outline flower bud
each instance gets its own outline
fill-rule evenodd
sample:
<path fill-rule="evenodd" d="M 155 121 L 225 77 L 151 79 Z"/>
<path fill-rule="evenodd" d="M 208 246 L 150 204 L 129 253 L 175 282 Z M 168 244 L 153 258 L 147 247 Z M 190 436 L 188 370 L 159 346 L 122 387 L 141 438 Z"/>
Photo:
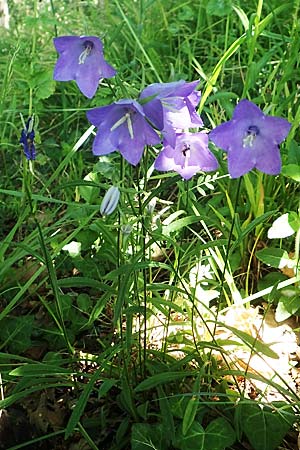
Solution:
<path fill-rule="evenodd" d="M 132 230 L 132 226 L 128 223 L 127 224 L 123 224 L 121 227 L 121 231 L 123 235 L 128 236 L 129 236 Z"/>
<path fill-rule="evenodd" d="M 106 193 L 103 199 L 100 207 L 100 211 L 101 215 L 109 215 L 113 213 L 113 212 L 116 208 L 120 197 L 120 192 L 117 186 L 111 186 Z"/>
<path fill-rule="evenodd" d="M 155 198 L 154 196 L 147 204 L 146 208 L 146 212 L 150 215 L 152 215 L 156 206 L 157 200 L 156 196 Z"/>

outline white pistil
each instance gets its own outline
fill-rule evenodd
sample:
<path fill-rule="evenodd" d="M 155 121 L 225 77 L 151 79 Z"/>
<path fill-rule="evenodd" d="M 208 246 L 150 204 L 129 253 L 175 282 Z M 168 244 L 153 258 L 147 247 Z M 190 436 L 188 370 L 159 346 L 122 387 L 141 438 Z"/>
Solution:
<path fill-rule="evenodd" d="M 128 129 L 131 139 L 135 138 L 134 137 L 133 128 L 130 114 L 127 113 L 127 123 Z"/>
<path fill-rule="evenodd" d="M 255 125 L 250 125 L 248 128 L 248 129 L 243 140 L 243 148 L 249 147 L 253 147 L 253 144 L 257 135 L 259 134 L 259 128 Z"/>
<path fill-rule="evenodd" d="M 243 148 L 250 147 L 252 147 L 256 136 L 255 134 L 248 134 L 245 138 L 244 136 L 243 143 Z"/>
<path fill-rule="evenodd" d="M 127 113 L 119 119 L 111 128 L 110 130 L 111 132 L 113 131 L 121 125 L 127 120 L 127 114 L 129 113 Z"/>
<path fill-rule="evenodd" d="M 134 137 L 133 128 L 132 124 L 131 117 L 130 113 L 127 113 L 119 119 L 110 129 L 111 132 L 118 128 L 121 125 L 126 122 L 127 122 L 127 125 L 128 129 L 131 139 L 135 138 Z"/>
<path fill-rule="evenodd" d="M 90 54 L 92 50 L 93 46 L 90 44 L 86 44 L 85 47 L 84 51 L 79 55 L 78 63 L 80 64 L 84 64 L 86 59 Z"/>

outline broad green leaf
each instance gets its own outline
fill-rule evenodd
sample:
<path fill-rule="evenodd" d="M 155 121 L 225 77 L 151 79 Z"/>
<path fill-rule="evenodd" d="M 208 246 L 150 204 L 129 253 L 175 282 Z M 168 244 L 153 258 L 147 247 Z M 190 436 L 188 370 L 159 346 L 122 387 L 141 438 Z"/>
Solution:
<path fill-rule="evenodd" d="M 141 392 L 156 387 L 160 384 L 162 384 L 181 379 L 188 376 L 195 375 L 195 371 L 186 371 L 182 372 L 168 372 L 156 374 L 144 380 L 135 388 L 135 392 Z"/>
<path fill-rule="evenodd" d="M 201 424 L 195 421 L 189 429 L 185 437 L 179 427 L 179 429 L 176 438 L 176 449 L 177 447 L 181 450 L 209 450 L 205 445 L 205 431 Z"/>
<path fill-rule="evenodd" d="M 11 371 L 9 375 L 15 376 L 28 377 L 49 376 L 67 374 L 71 374 L 72 370 L 61 367 L 59 365 L 49 364 L 45 364 L 38 363 L 34 364 L 26 364 L 22 366 L 16 368 Z"/>
<path fill-rule="evenodd" d="M 287 252 L 281 249 L 277 248 L 266 248 L 256 252 L 256 255 L 259 260 L 268 265 L 272 267 L 278 268 L 282 268 L 289 264 L 290 260 Z"/>
<path fill-rule="evenodd" d="M 131 450 L 163 450 L 166 448 L 164 443 L 162 427 L 160 424 L 152 424 L 136 423 L 132 425 L 131 434 Z"/>
<path fill-rule="evenodd" d="M 82 185 L 78 187 L 80 195 L 87 203 L 94 203 L 97 198 L 98 198 L 99 194 L 99 189 L 98 187 L 88 186 L 84 186 Z M 98 180 L 98 176 L 97 173 L 91 172 L 85 176 L 83 180 L 95 182 L 95 184 Z"/>
<path fill-rule="evenodd" d="M 251 402 L 245 402 L 238 407 L 242 409 L 240 419 L 240 425 L 247 437 L 254 450 L 276 450 L 291 426 L 290 417 L 283 416 L 276 412 L 273 412 L 269 409 L 267 410 L 259 405 Z"/>
<path fill-rule="evenodd" d="M 90 312 L 92 307 L 92 301 L 89 295 L 85 293 L 80 293 L 82 294 L 79 294 L 76 300 L 78 306 L 80 310 L 86 312 Z"/>
<path fill-rule="evenodd" d="M 299 166 L 300 164 L 300 145 L 293 139 L 292 139 L 288 146 L 288 165 L 293 164 Z"/>
<path fill-rule="evenodd" d="M 171 408 L 170 402 L 167 395 L 163 389 L 163 388 L 160 384 L 157 388 L 158 395 L 159 401 L 159 405 L 162 418 L 162 424 L 161 422 L 162 429 L 164 436 L 166 436 L 169 442 L 173 442 L 175 439 L 175 427 L 174 420 Z"/>
<path fill-rule="evenodd" d="M 103 381 L 98 391 L 98 398 L 103 397 L 106 395 L 106 394 L 112 387 L 117 385 L 118 384 L 118 380 L 114 379 L 107 379 Z"/>
<path fill-rule="evenodd" d="M 37 100 L 41 100 L 46 99 L 52 95 L 54 93 L 56 84 L 54 80 L 53 79 L 53 72 L 51 69 L 49 70 L 37 73 L 30 81 L 30 85 L 35 89 L 35 99 Z"/>
<path fill-rule="evenodd" d="M 85 386 L 80 396 L 77 400 L 67 425 L 65 432 L 65 440 L 72 434 L 80 419 L 83 413 L 87 403 L 95 384 L 99 379 L 101 373 L 103 369 L 101 367 L 95 371 L 91 377 L 89 381 Z"/>
<path fill-rule="evenodd" d="M 23 390 L 7 396 L 2 400 L 0 400 L 0 409 L 2 409 L 6 408 L 15 403 L 17 403 L 24 398 L 30 398 L 31 394 L 36 392 L 40 392 L 41 390 L 41 385 L 39 382 L 36 386 L 26 389 Z M 54 383 L 44 383 L 43 386 L 43 390 L 54 388 L 62 389 L 64 386 L 70 388 L 70 389 L 74 389 L 74 383 L 68 380 L 63 379 L 58 382 Z"/>
<path fill-rule="evenodd" d="M 71 296 L 66 294 L 65 295 L 61 294 L 63 295 L 59 295 L 59 297 L 60 309 L 64 320 L 70 320 L 70 316 L 72 305 L 72 298 Z"/>
<path fill-rule="evenodd" d="M 198 395 L 194 395 L 189 399 L 184 415 L 182 425 L 182 432 L 184 436 L 186 435 L 189 429 L 193 423 L 194 422 L 197 411 L 199 404 L 199 397 Z M 199 392 L 200 388 L 200 377 L 198 376 L 194 384 L 193 388 L 193 392 Z"/>
<path fill-rule="evenodd" d="M 8 347 L 12 353 L 21 354 L 26 350 L 32 345 L 31 337 L 33 329 L 34 323 L 34 319 L 33 315 L 25 315 L 27 316 L 13 317 L 6 317 L 1 321 L 0 332 L 0 341 L 1 343 L 0 348 Z"/>
<path fill-rule="evenodd" d="M 90 250 L 92 246 L 98 237 L 99 236 L 98 233 L 97 233 L 89 228 L 90 229 L 85 229 L 80 231 L 76 236 L 76 241 L 81 243 L 81 250 Z"/>
<path fill-rule="evenodd" d="M 287 319 L 298 312 L 300 308 L 300 299 L 299 290 L 291 288 L 289 289 L 285 289 L 281 290 L 281 295 L 279 299 L 275 314 L 275 318 L 278 323 Z"/>
<path fill-rule="evenodd" d="M 240 19 L 243 25 L 245 31 L 247 31 L 249 28 L 249 20 L 246 14 L 243 9 L 236 5 L 232 5 L 233 10 L 234 10 Z"/>
<path fill-rule="evenodd" d="M 226 16 L 227 14 L 231 14 L 232 10 L 232 1 L 230 0 L 209 0 L 206 9 L 208 15 L 222 16 Z"/>
<path fill-rule="evenodd" d="M 270 349 L 268 345 L 260 341 L 256 338 L 236 328 L 226 325 L 228 324 L 223 324 L 226 328 L 230 330 L 246 344 L 247 344 L 249 348 L 254 349 L 256 352 L 261 353 L 269 357 L 274 359 L 278 359 L 280 357 L 274 351 Z"/>
<path fill-rule="evenodd" d="M 193 223 L 199 223 L 201 217 L 197 216 L 189 216 L 173 221 L 172 223 L 163 226 L 163 234 L 169 235 L 170 233 L 181 230 L 183 228 Z"/>
<path fill-rule="evenodd" d="M 91 279 L 93 278 L 81 277 L 76 277 L 72 276 L 74 277 L 68 277 L 58 280 L 58 286 L 61 288 L 84 288 L 89 287 L 97 289 L 103 291 L 112 291 L 113 293 L 113 289 L 109 286 L 97 280 Z"/>
<path fill-rule="evenodd" d="M 235 431 L 229 423 L 225 418 L 220 417 L 216 419 L 209 423 L 209 424 L 205 430 L 205 449 L 223 450 L 233 445 L 236 439 Z"/>
<path fill-rule="evenodd" d="M 263 278 L 258 281 L 258 291 L 260 291 L 270 287 L 274 288 L 275 287 L 281 282 L 287 279 L 287 278 L 283 273 L 278 271 L 273 271 L 275 272 L 270 272 L 266 274 Z M 269 294 L 264 297 L 269 301 L 270 301 L 269 296 Z M 278 291 L 276 291 L 276 296 L 278 292 L 278 296 L 279 295 Z"/>
<path fill-rule="evenodd" d="M 288 222 L 291 228 L 296 232 L 300 229 L 300 216 L 295 212 L 293 211 L 288 213 Z"/>
<path fill-rule="evenodd" d="M 182 428 L 182 432 L 184 436 L 186 435 L 189 429 L 193 423 L 194 422 L 197 411 L 199 404 L 199 400 L 198 396 L 192 396 L 187 405 L 183 419 Z"/>
<path fill-rule="evenodd" d="M 281 170 L 282 175 L 289 177 L 298 182 L 300 182 L 300 166 L 297 164 L 290 164 L 282 166 L 282 172 Z"/>

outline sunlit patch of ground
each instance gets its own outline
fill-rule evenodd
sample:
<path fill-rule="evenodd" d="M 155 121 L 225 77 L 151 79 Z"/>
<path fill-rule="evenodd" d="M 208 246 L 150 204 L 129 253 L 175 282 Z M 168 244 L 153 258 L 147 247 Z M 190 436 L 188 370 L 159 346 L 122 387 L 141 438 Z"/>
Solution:
<path fill-rule="evenodd" d="M 232 369 L 239 369 L 245 377 L 241 382 L 245 394 L 251 398 L 262 398 L 269 402 L 285 399 L 284 391 L 288 389 L 296 395 L 298 388 L 298 370 L 297 365 L 299 353 L 297 339 L 297 323 L 293 318 L 281 323 L 276 323 L 272 308 L 265 311 L 260 308 L 237 306 L 232 306 L 226 313 L 218 315 L 218 322 L 216 326 L 209 319 L 205 324 L 197 315 L 193 319 L 193 326 L 188 316 L 174 311 L 171 313 L 168 327 L 166 327 L 166 319 L 161 313 L 151 319 L 151 331 L 149 337 L 149 344 L 151 348 L 161 349 L 165 340 L 167 340 L 167 349 L 179 358 L 183 358 L 185 348 L 191 349 L 195 342 L 200 342 L 202 336 L 202 342 L 219 343 L 220 351 L 212 350 L 222 368 L 224 357 Z M 244 344 L 240 336 L 235 333 L 234 329 L 248 334 L 252 347 Z M 259 344 L 263 344 L 267 354 L 269 349 L 273 351 L 276 358 L 268 356 L 259 351 Z"/>

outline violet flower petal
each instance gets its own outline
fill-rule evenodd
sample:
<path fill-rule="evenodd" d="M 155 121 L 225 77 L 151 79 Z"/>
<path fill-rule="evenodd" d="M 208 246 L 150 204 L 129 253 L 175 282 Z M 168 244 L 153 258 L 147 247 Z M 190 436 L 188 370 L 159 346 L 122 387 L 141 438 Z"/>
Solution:
<path fill-rule="evenodd" d="M 36 158 L 36 151 L 34 141 L 35 136 L 35 132 L 33 128 L 33 119 L 31 116 L 27 121 L 25 125 L 26 125 L 26 129 L 22 129 L 19 143 L 23 145 L 23 148 L 24 154 L 27 160 L 35 160 Z"/>
<path fill-rule="evenodd" d="M 246 173 L 255 168 L 265 173 L 273 175 L 280 173 L 281 169 L 281 160 L 280 156 L 279 145 L 286 137 L 290 129 L 291 125 L 287 120 L 279 117 L 269 116 L 265 115 L 258 106 L 245 99 L 239 102 L 235 109 L 231 120 L 220 125 L 210 132 L 209 137 L 214 144 L 228 152 L 228 169 L 232 178 L 236 178 Z"/>
<path fill-rule="evenodd" d="M 56 49 L 59 54 L 58 60 L 54 69 L 54 79 L 58 81 L 66 81 L 75 80 L 82 93 L 88 98 L 92 98 L 96 92 L 100 78 L 110 78 L 114 76 L 116 72 L 104 59 L 103 52 L 103 45 L 100 39 L 94 36 L 63 36 L 54 38 L 53 42 Z"/>
<path fill-rule="evenodd" d="M 203 123 L 195 108 L 199 103 L 201 96 L 200 92 L 194 91 L 199 82 L 198 80 L 190 83 L 180 80 L 180 81 L 169 83 L 155 83 L 145 88 L 140 95 L 140 101 L 143 101 L 143 108 L 147 117 L 156 128 L 161 131 L 164 137 L 170 145 L 174 146 L 176 141 L 176 130 L 182 130 L 197 126 L 203 126 Z"/>
<path fill-rule="evenodd" d="M 160 171 L 168 171 L 173 170 L 177 172 L 185 179 L 189 179 L 199 171 L 215 171 L 218 167 L 218 162 L 215 157 L 210 151 L 208 147 L 208 136 L 203 133 L 176 133 L 176 144 L 174 148 L 165 142 L 164 148 L 156 158 L 154 168 Z"/>
<path fill-rule="evenodd" d="M 136 165 L 142 157 L 145 145 L 155 145 L 160 143 L 160 137 L 151 126 L 146 119 L 142 106 L 134 100 L 124 99 L 110 105 L 93 109 L 87 112 L 87 116 L 91 123 L 95 125 L 98 129 L 93 145 L 93 153 L 96 155 L 103 155 L 111 152 L 115 150 L 119 150 L 123 157 L 131 164 Z"/>

